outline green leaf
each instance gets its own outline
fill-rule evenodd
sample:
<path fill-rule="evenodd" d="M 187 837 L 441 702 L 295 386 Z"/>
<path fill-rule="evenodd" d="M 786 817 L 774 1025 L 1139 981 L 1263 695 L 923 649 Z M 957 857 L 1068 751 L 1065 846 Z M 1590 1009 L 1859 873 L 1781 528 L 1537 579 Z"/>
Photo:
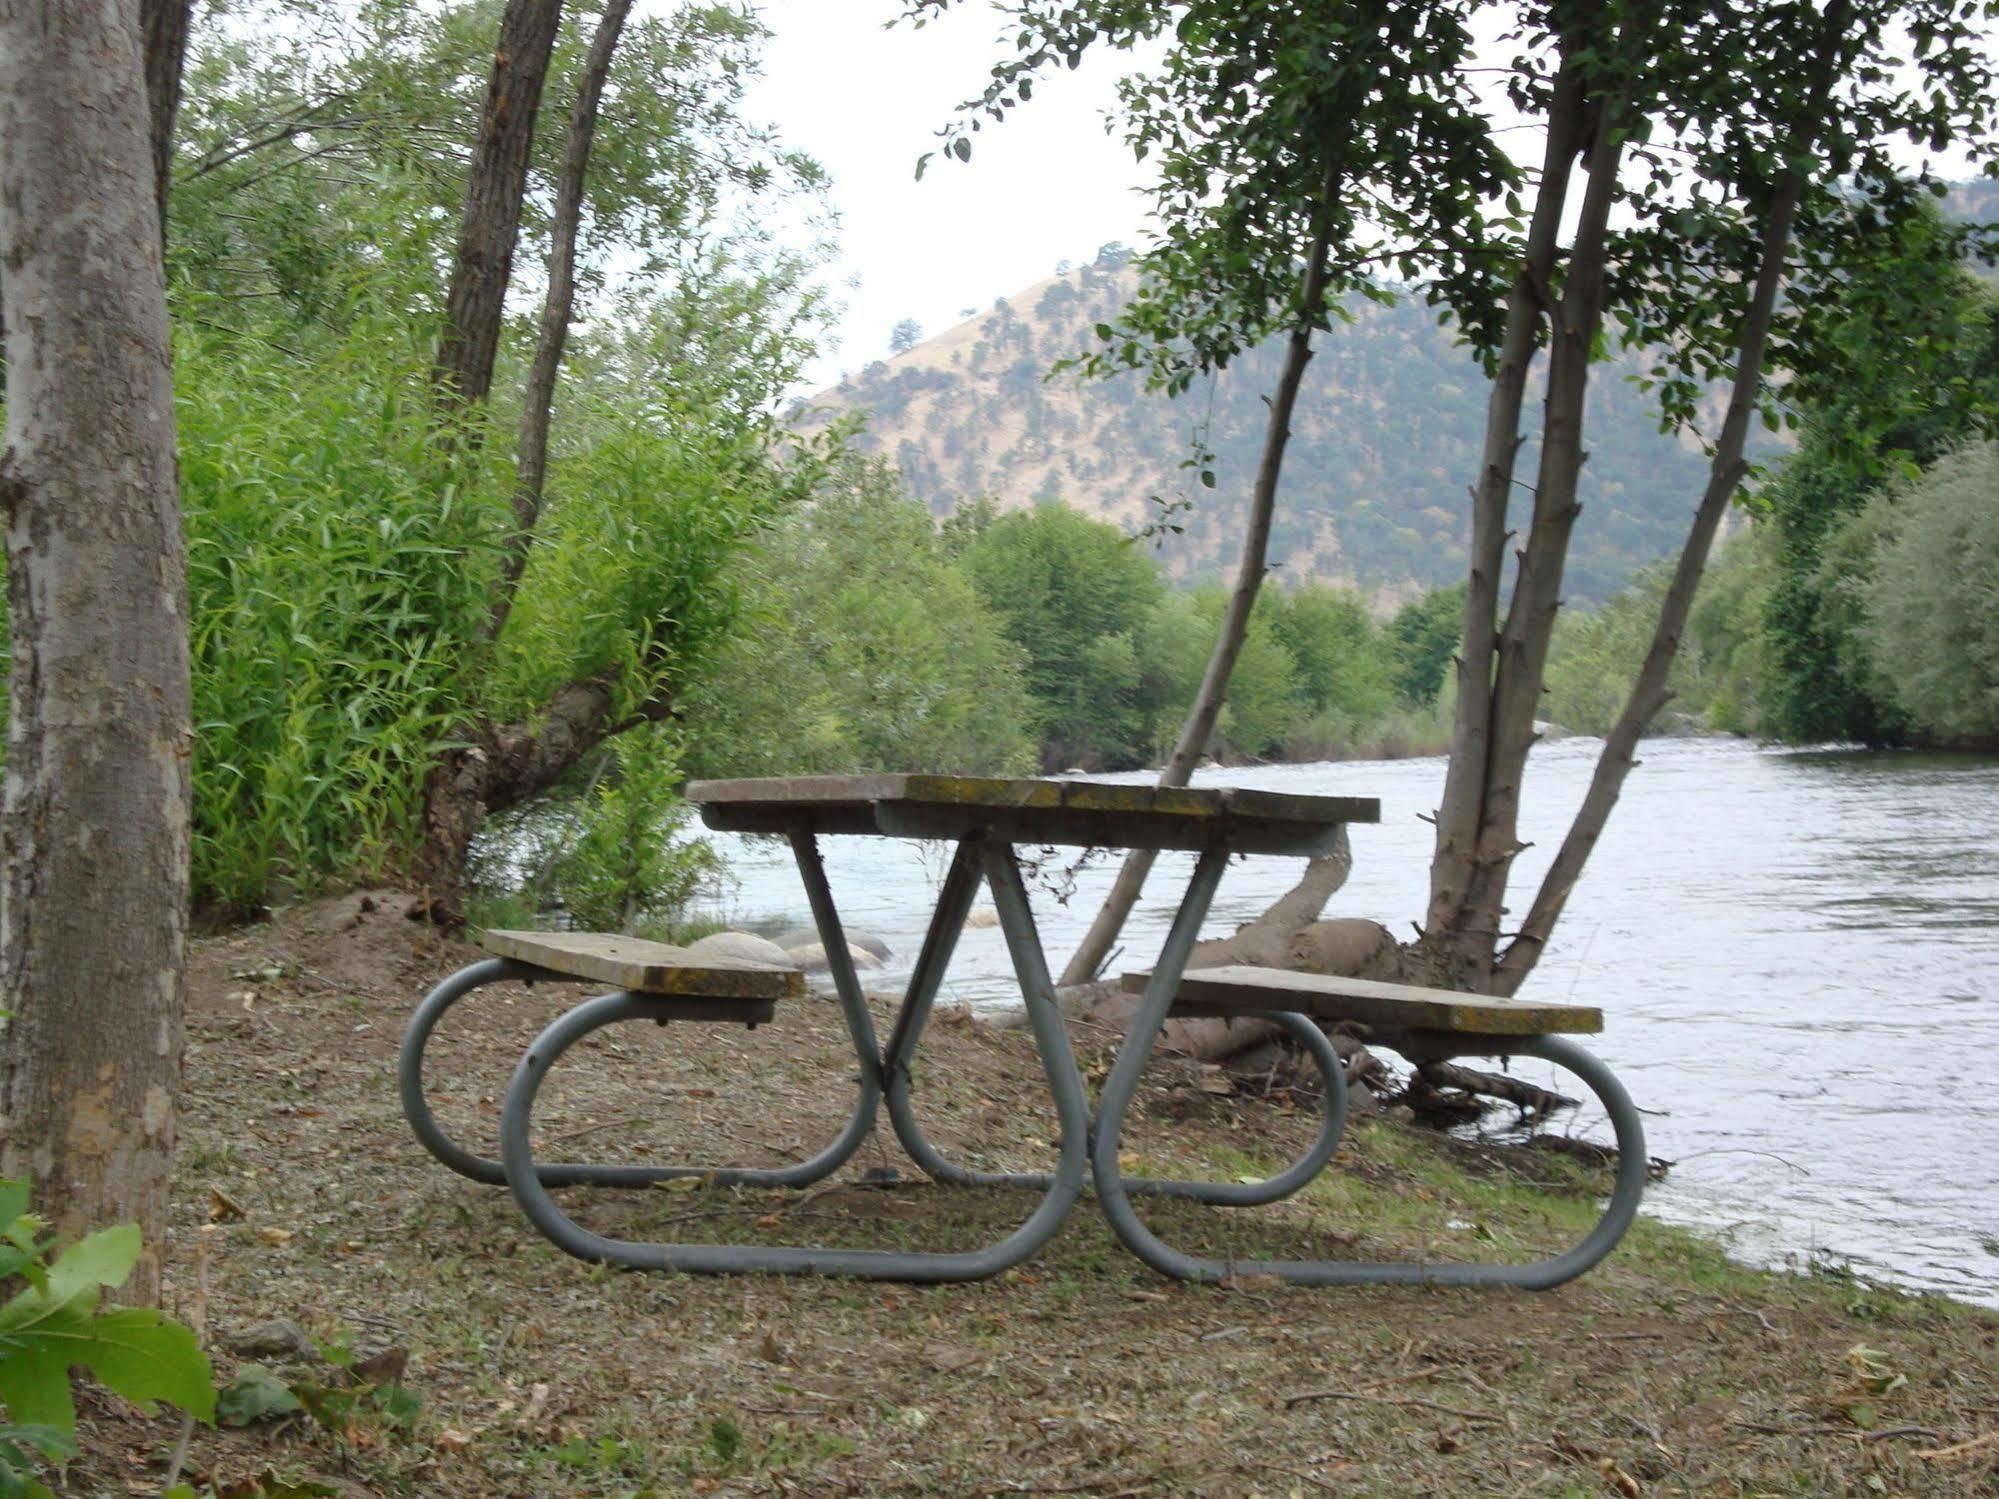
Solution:
<path fill-rule="evenodd" d="M 242 1367 L 228 1386 L 222 1389 L 217 1397 L 216 1414 L 221 1424 L 232 1427 L 247 1426 L 257 1421 L 300 1412 L 304 1408 L 289 1386 L 269 1368 L 260 1364 L 249 1364 Z"/>
<path fill-rule="evenodd" d="M 1878 1424 L 1878 1412 L 1872 1405 L 1861 1403 L 1848 1408 L 1847 1415 L 1853 1425 L 1863 1430 L 1873 1430 Z"/>
<path fill-rule="evenodd" d="M 11 1225 L 29 1213 L 30 1191 L 28 1185 L 19 1181 L 0 1179 L 0 1224 Z"/>
<path fill-rule="evenodd" d="M 70 1363 L 86 1365 L 100 1382 L 151 1415 L 155 1401 L 167 1401 L 207 1422 L 213 1421 L 215 1394 L 209 1362 L 189 1329 L 153 1308 L 122 1308 L 93 1318 L 88 1335 L 69 1350 Z"/>

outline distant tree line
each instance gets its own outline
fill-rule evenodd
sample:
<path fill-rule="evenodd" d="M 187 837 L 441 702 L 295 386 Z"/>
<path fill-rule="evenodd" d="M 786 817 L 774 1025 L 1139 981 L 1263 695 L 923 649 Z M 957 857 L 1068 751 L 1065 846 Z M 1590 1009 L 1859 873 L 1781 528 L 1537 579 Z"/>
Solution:
<path fill-rule="evenodd" d="M 735 774 L 948 767 L 959 770 L 1126 769 L 1153 763 L 1171 739 L 1199 684 L 1225 598 L 1220 586 L 1170 587 L 1154 552 L 1111 526 L 1056 503 L 1000 514 L 990 500 L 969 503 L 939 526 L 884 463 L 851 456 L 836 467 L 816 502 L 789 515 L 762 556 L 745 629 L 726 650 L 690 721 L 689 765 L 700 773 Z M 1319 757 L 1433 749 L 1440 743 L 1434 705 L 1454 648 L 1458 590 L 1436 589 L 1379 622 L 1357 590 L 1310 582 L 1284 587 L 1282 581 L 1261 598 L 1223 713 L 1215 752 L 1232 759 Z"/>

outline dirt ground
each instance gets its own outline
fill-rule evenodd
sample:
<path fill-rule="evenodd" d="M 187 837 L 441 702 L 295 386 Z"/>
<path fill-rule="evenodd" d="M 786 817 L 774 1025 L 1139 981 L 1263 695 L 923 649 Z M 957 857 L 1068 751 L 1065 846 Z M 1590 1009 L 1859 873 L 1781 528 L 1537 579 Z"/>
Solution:
<path fill-rule="evenodd" d="M 419 1150 L 401 1119 L 394 1083 L 395 1045 L 415 999 L 474 952 L 406 921 L 392 893 L 332 899 L 200 944 L 193 961 L 189 1060 L 170 1267 L 170 1305 L 205 1334 L 221 1382 L 262 1361 L 307 1410 L 193 1435 L 183 1475 L 223 1496 L 817 1494 L 1347 1495 L 1999 1494 L 1999 1318 L 1939 1299 L 1891 1295 L 1833 1275 L 1784 1278 L 1743 1269 L 1692 1236 L 1644 1220 L 1604 1267 L 1556 1293 L 1293 1289 L 1253 1276 L 1213 1289 L 1166 1281 L 1121 1250 L 1086 1199 L 1040 1257 L 995 1281 L 951 1287 L 611 1272 L 562 1256 L 528 1227 L 506 1193 L 456 1178 Z M 769 1164 L 811 1155 L 843 1119 L 853 1065 L 832 1003 L 813 996 L 754 1033 L 723 1026 L 624 1027 L 601 1034 L 551 1077 L 537 1115 L 537 1152 L 574 1159 Z M 1386 1122 L 1358 1121 L 1334 1169 L 1297 1199 L 1264 1209 L 1146 1208 L 1169 1239 L 1216 1254 L 1296 1256 L 1330 1244 L 1351 1257 L 1517 1257 L 1573 1238 L 1592 1217 L 1595 1182 L 1564 1156 L 1456 1149 Z M 1000 1236 L 1032 1207 L 1026 1194 L 929 1186 L 884 1129 L 833 1184 L 795 1194 L 709 1188 L 563 1194 L 580 1219 L 627 1236 L 962 1247 Z M 1026 1167 L 1049 1158 L 1051 1125 L 1028 1038 L 940 1015 L 925 1043 L 916 1097 L 934 1138 L 973 1164 Z M 1165 1058 L 1139 1098 L 1131 1169 L 1229 1178 L 1267 1170 L 1310 1136 L 1311 1100 L 1241 1096 L 1214 1070 Z M 504 1082 L 530 1036 L 583 990 L 483 989 L 440 1030 L 430 1064 L 439 1115 L 468 1141 L 491 1142 Z M 97 1396 L 85 1400 L 86 1450 L 58 1487 L 69 1494 L 158 1494 L 180 1427 Z M 1100 1076 L 1111 1038 L 1078 1034 L 1079 1055 Z"/>

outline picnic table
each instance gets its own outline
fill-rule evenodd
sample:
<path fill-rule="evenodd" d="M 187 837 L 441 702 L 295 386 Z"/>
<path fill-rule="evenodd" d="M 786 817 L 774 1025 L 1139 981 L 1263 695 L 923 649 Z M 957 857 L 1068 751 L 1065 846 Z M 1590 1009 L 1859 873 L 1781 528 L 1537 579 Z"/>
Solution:
<path fill-rule="evenodd" d="M 541 1083 L 561 1055 L 601 1027 L 636 1020 L 759 1023 L 802 984 L 799 974 L 752 963 L 718 962 L 636 939 L 589 933 L 486 933 L 492 957 L 448 978 L 420 1005 L 402 1049 L 404 1107 L 419 1138 L 444 1163 L 477 1181 L 505 1181 L 531 1222 L 562 1249 L 595 1262 L 702 1273 L 807 1273 L 926 1282 L 990 1277 L 1030 1257 L 1052 1237 L 1089 1184 L 1120 1238 L 1151 1264 L 1187 1279 L 1216 1280 L 1242 1267 L 1313 1285 L 1387 1281 L 1543 1285 L 1571 1277 L 1606 1254 L 1628 1224 L 1643 1185 L 1644 1155 L 1637 1113 L 1603 1064 L 1550 1032 L 1600 1027 L 1597 1012 L 1445 994 L 1382 985 L 1356 999 L 1354 981 L 1240 969 L 1229 986 L 1185 969 L 1231 855 L 1319 856 L 1335 849 L 1345 823 L 1378 821 L 1377 801 L 1227 788 L 1167 788 L 1071 780 L 888 774 L 696 782 L 686 792 L 711 829 L 787 838 L 803 882 L 858 1069 L 847 1125 L 813 1158 L 782 1168 L 559 1164 L 533 1158 L 530 1116 Z M 1239 1267 L 1180 1254 L 1152 1236 L 1130 1199 L 1151 1192 L 1233 1207 L 1275 1201 L 1308 1184 L 1333 1156 L 1345 1121 L 1346 1091 L 1339 1056 L 1314 1018 L 1339 1018 L 1341 985 L 1391 1040 L 1414 1056 L 1531 1053 L 1570 1068 L 1606 1103 L 1623 1153 L 1617 1191 L 1595 1231 L 1568 1254 L 1527 1266 L 1256 1261 Z M 872 1132 L 885 1102 L 894 1133 L 913 1161 L 938 1182 L 1028 1188 L 1041 1196 L 1024 1223 L 993 1244 L 955 1252 L 649 1242 L 612 1239 L 574 1221 L 548 1191 L 570 1184 L 643 1185 L 690 1174 L 724 1185 L 806 1186 L 839 1170 Z M 1171 1013 L 1257 1014 L 1284 1030 L 1313 1057 L 1325 1080 L 1323 1117 L 1313 1144 L 1282 1170 L 1260 1183 L 1127 1179 L 1118 1162 L 1122 1125 L 1142 1071 Z M 913 1110 L 911 1067 L 949 962 L 982 882 L 989 886 L 1060 1131 L 1051 1173 L 980 1173 L 951 1162 L 924 1134 Z M 1142 995 L 1092 1117 L 1028 898 L 1019 848 L 1048 846 L 1193 851 L 1196 863 L 1155 964 L 1129 981 Z M 505 1095 L 498 1162 L 472 1154 L 440 1130 L 422 1095 L 423 1050 L 439 1018 L 474 989 L 503 978 L 592 979 L 619 986 L 557 1018 L 528 1049 Z M 880 1043 L 819 850 L 821 836 L 947 840 L 957 845 L 885 1045 Z"/>

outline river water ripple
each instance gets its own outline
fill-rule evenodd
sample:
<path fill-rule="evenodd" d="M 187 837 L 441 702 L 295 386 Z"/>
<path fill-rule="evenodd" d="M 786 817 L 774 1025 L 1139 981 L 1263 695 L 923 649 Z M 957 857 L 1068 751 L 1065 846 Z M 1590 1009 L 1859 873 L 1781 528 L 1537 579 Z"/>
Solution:
<path fill-rule="evenodd" d="M 1999 762 L 1989 758 L 1758 749 L 1730 740 L 1649 741 L 1548 953 L 1522 994 L 1601 1005 L 1608 1029 L 1589 1043 L 1614 1066 L 1648 1117 L 1649 1149 L 1677 1165 L 1647 1196 L 1647 1211 L 1721 1234 L 1742 1257 L 1767 1262 L 1835 1261 L 1866 1275 L 1999 1306 L 1999 1096 L 1990 1073 L 1999 1057 Z M 1424 759 L 1216 771 L 1200 782 L 1381 798 L 1382 823 L 1353 829 L 1355 872 L 1326 913 L 1374 916 L 1405 933 L 1426 902 L 1430 829 L 1416 818 L 1437 805 L 1444 762 Z M 942 876 L 946 850 L 879 839 L 827 838 L 822 846 L 844 919 L 892 944 L 887 983 L 906 975 Z M 1523 837 L 1536 844 L 1518 861 L 1513 906 L 1521 911 L 1585 789 L 1600 742 L 1576 739 L 1537 748 L 1526 779 Z M 805 903 L 786 847 L 717 836 L 736 878 L 718 913 L 738 922 L 803 916 Z M 945 1003 L 1019 1004 L 999 932 L 967 930 L 945 985 Z M 1077 874 L 1067 905 L 1047 885 L 1035 891 L 1035 911 L 1054 967 L 1072 950 L 1113 873 L 1103 856 Z M 1254 858 L 1230 867 L 1205 932 L 1224 935 L 1290 886 L 1298 861 Z M 1114 968 L 1145 966 L 1157 952 L 1192 859 L 1167 854 L 1153 876 Z M 1582 1119 L 1579 1131 L 1604 1136 L 1602 1121 Z"/>

